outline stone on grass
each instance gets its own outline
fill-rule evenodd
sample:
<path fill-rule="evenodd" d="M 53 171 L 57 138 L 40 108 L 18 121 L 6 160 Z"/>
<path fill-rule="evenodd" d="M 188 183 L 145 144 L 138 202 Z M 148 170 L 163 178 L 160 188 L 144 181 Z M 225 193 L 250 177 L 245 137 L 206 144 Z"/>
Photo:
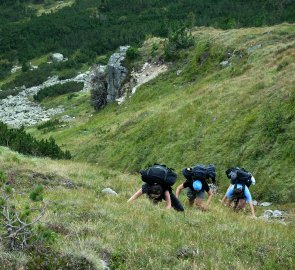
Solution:
<path fill-rule="evenodd" d="M 259 204 L 261 206 L 267 207 L 271 205 L 272 203 L 267 202 L 264 202 Z"/>
<path fill-rule="evenodd" d="M 106 188 L 102 190 L 102 193 L 114 196 L 117 196 L 119 194 L 110 188 Z"/>

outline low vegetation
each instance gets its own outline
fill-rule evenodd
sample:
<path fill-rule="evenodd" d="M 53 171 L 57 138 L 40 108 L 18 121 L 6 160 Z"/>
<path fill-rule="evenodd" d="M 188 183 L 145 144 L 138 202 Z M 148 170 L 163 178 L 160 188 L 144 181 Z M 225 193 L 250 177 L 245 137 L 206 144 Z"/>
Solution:
<path fill-rule="evenodd" d="M 70 81 L 72 82 L 67 82 L 62 84 L 58 84 L 48 87 L 41 89 L 37 94 L 33 96 L 35 100 L 40 102 L 44 99 L 48 97 L 53 97 L 65 94 L 70 93 L 78 92 L 82 90 L 84 86 L 84 83 L 82 82 L 76 82 Z"/>
<path fill-rule="evenodd" d="M 0 145 L 8 147 L 13 150 L 17 151 L 24 154 L 35 156 L 45 156 L 50 157 L 54 159 L 70 159 L 71 155 L 69 151 L 62 151 L 60 147 L 56 144 L 54 139 L 51 136 L 48 140 L 44 139 L 38 140 L 31 135 L 26 132 L 23 127 L 19 129 L 10 128 L 4 123 L 0 122 Z"/>
<path fill-rule="evenodd" d="M 15 63 L 22 63 L 55 51 L 60 52 L 70 58 L 80 59 L 84 63 L 93 64 L 96 57 L 114 50 L 122 44 L 130 44 L 137 47 L 148 35 L 167 37 L 170 31 L 177 29 L 180 25 L 193 26 L 209 26 L 226 29 L 267 25 L 285 22 L 294 23 L 294 1 L 272 1 L 266 0 L 260 1 L 250 0 L 246 2 L 241 0 L 232 1 L 222 0 L 218 1 L 212 0 L 195 1 L 191 0 L 183 2 L 179 1 L 133 0 L 127 3 L 116 0 L 101 1 L 93 0 L 66 1 L 44 0 L 27 0 L 17 1 L 1 0 L 0 6 L 1 43 L 0 48 L 1 53 L 0 70 L 0 79 L 6 76 Z"/>
<path fill-rule="evenodd" d="M 189 208 L 184 195 L 180 198 L 185 207 L 185 214 L 179 213 L 173 210 L 167 211 L 164 203 L 156 206 L 143 197 L 131 204 L 125 202 L 142 184 L 139 175 L 124 174 L 114 169 L 99 168 L 88 164 L 64 161 L 57 162 L 46 159 L 28 158 L 0 147 L 0 168 L 7 176 L 7 181 L 12 188 L 23 194 L 29 194 L 32 185 L 42 184 L 44 188 L 44 199 L 47 204 L 46 212 L 42 220 L 42 226 L 35 225 L 33 232 L 39 235 L 33 247 L 21 252 L 8 253 L 1 242 L 0 262 L 3 267 L 17 269 L 26 266 L 36 269 L 36 265 L 54 269 L 57 265 L 63 269 L 71 269 L 66 267 L 77 265 L 76 269 L 101 269 L 101 258 L 105 260 L 111 269 L 226 269 L 234 268 L 243 269 L 294 269 L 294 246 L 295 232 L 293 224 L 283 225 L 277 222 L 270 223 L 262 220 L 252 220 L 245 214 L 236 214 L 221 206 L 219 200 L 222 194 L 215 196 L 208 212 L 201 212 L 194 208 Z M 105 195 L 100 191 L 106 187 L 112 187 L 119 195 L 114 197 Z M 287 223 L 294 221 L 294 211 L 288 210 Z M 257 207 L 256 212 L 258 216 L 266 209 Z"/>
<path fill-rule="evenodd" d="M 295 93 L 293 76 L 294 64 L 285 65 L 282 69 L 277 67 L 294 53 L 294 45 L 291 38 L 295 31 L 293 25 L 286 24 L 273 27 L 224 31 L 212 29 L 197 29 L 192 33 L 196 41 L 194 47 L 177 52 L 182 56 L 173 65 L 169 72 L 141 87 L 131 99 L 127 99 L 123 106 L 111 104 L 96 114 L 85 100 L 85 94 L 75 97 L 71 102 L 64 99 L 52 100 L 49 105 L 65 104 L 67 113 L 77 118 L 69 128 L 43 135 L 31 129 L 34 135 L 44 137 L 53 136 L 59 144 L 64 144 L 75 156 L 76 160 L 85 160 L 110 168 L 115 167 L 123 171 L 135 172 L 144 167 L 155 162 L 165 163 L 174 168 L 180 173 L 182 168 L 197 163 L 215 163 L 217 170 L 217 179 L 222 189 L 226 189 L 227 182 L 224 170 L 231 166 L 243 166 L 254 174 L 258 183 L 252 191 L 254 198 L 282 202 L 295 201 L 293 192 L 295 172 L 293 169 L 294 157 L 294 98 Z M 224 68 L 220 63 L 228 61 Z"/>

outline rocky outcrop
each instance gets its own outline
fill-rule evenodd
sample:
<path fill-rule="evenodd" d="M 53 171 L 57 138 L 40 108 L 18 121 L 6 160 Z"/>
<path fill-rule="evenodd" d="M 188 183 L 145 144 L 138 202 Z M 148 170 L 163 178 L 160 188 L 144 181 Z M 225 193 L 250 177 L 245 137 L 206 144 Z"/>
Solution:
<path fill-rule="evenodd" d="M 61 106 L 47 110 L 42 109 L 39 105 L 35 103 L 30 101 L 27 97 L 24 91 L 19 94 L 20 95 L 14 96 L 10 96 L 4 100 L 0 100 L 0 120 L 5 123 L 13 127 L 19 128 L 21 125 L 27 126 L 31 126 L 43 121 L 48 121 L 53 116 L 64 111 L 64 110 Z"/>
<path fill-rule="evenodd" d="M 64 112 L 62 105 L 56 108 L 52 108 L 47 110 L 43 109 L 39 104 L 31 101 L 33 95 L 37 94 L 41 89 L 52 86 L 57 84 L 61 84 L 72 81 L 84 83 L 84 87 L 82 91 L 87 91 L 91 88 L 90 77 L 90 71 L 88 71 L 75 77 L 75 78 L 63 80 L 59 80 L 57 76 L 50 78 L 41 85 L 28 88 L 22 87 L 22 91 L 18 95 L 14 96 L 8 96 L 6 99 L 0 100 L 0 121 L 4 122 L 10 126 L 18 128 L 23 125 L 28 126 L 34 125 L 38 123 L 50 120 L 54 115 L 59 114 Z"/>
<path fill-rule="evenodd" d="M 120 51 L 113 54 L 112 54 L 109 60 L 107 67 L 107 93 L 108 91 L 107 100 L 110 101 L 114 101 L 118 98 L 122 96 L 123 94 L 121 90 L 122 86 L 128 75 L 128 69 L 122 65 L 122 63 L 126 57 L 126 53 L 129 47 L 130 46 L 121 46 L 119 50 Z"/>
<path fill-rule="evenodd" d="M 91 82 L 91 103 L 95 110 L 97 111 L 102 108 L 107 104 L 107 85 L 105 67 L 99 66 L 94 66 L 92 70 L 90 78 Z"/>
<path fill-rule="evenodd" d="M 123 93 L 120 97 L 116 99 L 119 105 L 123 103 L 129 93 L 131 97 L 135 93 L 140 86 L 146 83 L 155 78 L 162 73 L 168 70 L 167 66 L 161 62 L 155 63 L 148 63 L 146 62 L 142 67 L 140 70 L 131 72 L 129 81 L 124 85 L 121 91 Z"/>

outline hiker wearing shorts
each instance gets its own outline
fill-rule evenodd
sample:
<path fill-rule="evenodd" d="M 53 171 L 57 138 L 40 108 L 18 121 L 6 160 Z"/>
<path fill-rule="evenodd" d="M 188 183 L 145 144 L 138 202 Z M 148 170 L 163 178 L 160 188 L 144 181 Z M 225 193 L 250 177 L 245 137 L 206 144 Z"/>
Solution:
<path fill-rule="evenodd" d="M 225 172 L 227 176 L 230 181 L 230 184 L 226 192 L 227 193 L 234 184 L 237 183 L 243 184 L 247 186 L 249 190 L 250 186 L 255 186 L 256 181 L 253 175 L 245 170 L 244 168 L 234 167 L 236 168 L 230 168 L 225 171 Z M 226 199 L 226 194 L 225 194 L 221 201 L 222 204 L 224 204 Z M 237 179 L 239 175 L 241 179 Z"/>
<path fill-rule="evenodd" d="M 238 211 L 245 208 L 247 202 L 249 204 L 251 212 L 251 217 L 256 218 L 254 208 L 252 201 L 252 197 L 248 187 L 246 185 L 240 184 L 236 184 L 230 186 L 226 193 L 226 206 L 230 208 L 232 203 L 234 202 L 234 211 Z"/>
<path fill-rule="evenodd" d="M 191 172 L 192 168 L 186 168 L 181 171 L 186 179 L 186 181 L 177 187 L 176 192 L 176 197 L 179 198 L 179 195 L 182 190 L 186 188 L 186 194 L 189 200 L 189 203 L 191 207 L 195 203 L 197 207 L 203 210 L 207 210 L 213 195 L 213 194 L 206 180 L 192 179 L 194 178 Z M 208 198 L 204 206 L 202 205 L 203 201 L 205 198 L 205 192 L 207 193 L 208 197 Z"/>

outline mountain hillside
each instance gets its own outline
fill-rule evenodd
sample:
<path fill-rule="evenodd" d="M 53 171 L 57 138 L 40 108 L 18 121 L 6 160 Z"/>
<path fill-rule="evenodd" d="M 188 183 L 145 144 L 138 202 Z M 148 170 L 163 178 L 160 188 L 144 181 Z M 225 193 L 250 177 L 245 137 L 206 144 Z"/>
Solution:
<path fill-rule="evenodd" d="M 237 1 L 219 0 L 168 0 L 63 0 L 0 0 L 0 268 L 7 270 L 107 270 L 152 269 L 192 270 L 225 269 L 254 270 L 295 269 L 295 60 L 295 1 L 285 0 Z M 162 163 L 174 169 L 178 175 L 173 190 L 184 181 L 182 169 L 199 163 L 215 165 L 217 174 L 213 197 L 208 208 L 190 207 L 186 194 L 182 192 L 179 198 L 184 207 L 184 213 L 166 209 L 164 201 L 155 205 L 145 195 L 132 202 L 128 200 L 143 184 L 138 171 L 154 163 Z M 255 215 L 250 216 L 249 209 L 236 213 L 221 203 L 229 182 L 224 170 L 234 166 L 244 167 L 254 175 L 256 182 L 250 189 L 255 205 Z"/>
<path fill-rule="evenodd" d="M 294 245 L 294 208 L 279 206 L 287 214 L 286 223 L 261 219 L 253 220 L 243 214 L 239 215 L 221 206 L 216 195 L 207 212 L 202 212 L 188 206 L 183 193 L 180 198 L 185 207 L 185 214 L 165 209 L 164 203 L 155 206 L 144 197 L 129 205 L 126 200 L 141 186 L 141 181 L 135 176 L 89 164 L 70 161 L 54 161 L 47 159 L 29 158 L 0 146 L 0 171 L 6 175 L 10 186 L 14 189 L 17 211 L 26 210 L 28 199 L 32 186 L 42 184 L 44 188 L 45 213 L 40 224 L 35 224 L 32 229 L 33 236 L 29 241 L 29 248 L 22 251 L 9 251 L 5 248 L 6 238 L 1 241 L 0 261 L 2 269 L 74 269 L 78 270 L 119 269 L 244 269 L 294 269 L 295 250 Z M 107 186 L 118 192 L 117 196 L 106 195 L 102 191 Z M 266 208 L 256 206 L 256 213 L 259 217 Z"/>
<path fill-rule="evenodd" d="M 71 123 L 45 134 L 35 129 L 29 129 L 33 134 L 40 137 L 54 136 L 59 144 L 70 150 L 76 160 L 83 160 L 123 171 L 136 172 L 141 168 L 156 162 L 165 163 L 174 168 L 180 173 L 182 168 L 197 163 L 214 163 L 218 171 L 218 182 L 221 188 L 226 188 L 227 182 L 224 172 L 227 167 L 239 165 L 251 171 L 257 179 L 257 185 L 253 189 L 254 197 L 279 202 L 294 202 L 295 176 L 294 163 L 295 159 L 294 120 L 295 113 L 294 62 L 295 45 L 294 40 L 295 26 L 289 23 L 272 27 L 225 30 L 218 30 L 211 28 L 196 28 L 193 33 L 195 44 L 193 48 L 179 52 L 178 59 L 171 64 L 169 71 L 137 90 L 136 94 L 120 105 L 112 104 L 95 114 L 88 103 L 89 97 L 84 93 L 69 100 L 66 96 L 42 101 L 44 106 L 57 106 L 63 104 L 66 109 L 65 113 L 76 118 Z M 152 48 L 147 46 L 142 53 Z"/>
<path fill-rule="evenodd" d="M 251 0 L 247 1 L 239 0 L 234 1 L 222 0 L 217 1 L 213 0 L 199 1 L 189 0 L 183 1 L 175 0 L 171 1 L 163 0 L 131 0 L 127 1 L 115 0 L 81 0 L 77 1 L 71 0 L 60 1 L 54 0 L 24 0 L 18 1 L 0 0 L 0 31 L 1 35 L 0 52 L 0 80 L 8 75 L 12 67 L 16 65 L 26 66 L 36 58 L 42 57 L 56 51 L 60 52 L 67 56 L 71 61 L 69 66 L 78 66 L 85 63 L 92 64 L 96 62 L 102 54 L 106 54 L 123 44 L 136 45 L 141 44 L 147 35 L 153 35 L 165 37 L 172 31 L 181 25 L 194 26 L 211 26 L 224 29 L 278 24 L 284 22 L 295 23 L 295 1 Z"/>

